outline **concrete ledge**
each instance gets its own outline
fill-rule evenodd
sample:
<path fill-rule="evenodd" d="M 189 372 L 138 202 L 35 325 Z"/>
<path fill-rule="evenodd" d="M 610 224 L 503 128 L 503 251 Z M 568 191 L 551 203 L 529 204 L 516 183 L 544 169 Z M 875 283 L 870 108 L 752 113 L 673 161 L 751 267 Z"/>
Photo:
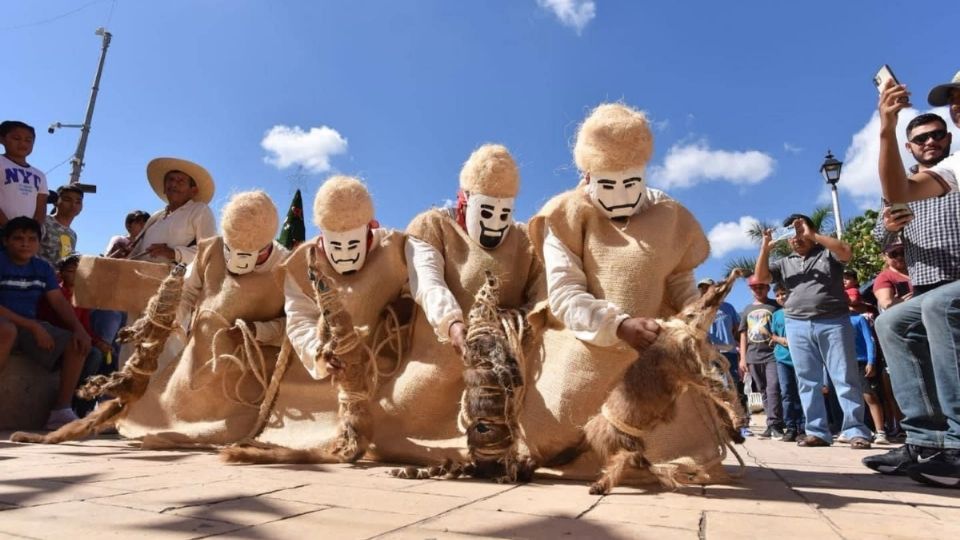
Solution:
<path fill-rule="evenodd" d="M 33 430 L 42 429 L 50 412 L 50 408 L 55 399 L 59 381 L 59 372 L 50 372 L 22 354 L 14 353 L 9 357 L 5 368 L 0 374 L 0 430 Z"/>

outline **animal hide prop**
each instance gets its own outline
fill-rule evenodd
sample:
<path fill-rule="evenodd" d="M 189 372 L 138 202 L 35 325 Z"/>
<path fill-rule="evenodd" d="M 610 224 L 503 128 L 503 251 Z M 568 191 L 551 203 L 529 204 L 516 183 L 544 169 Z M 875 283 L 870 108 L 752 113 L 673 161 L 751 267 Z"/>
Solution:
<path fill-rule="evenodd" d="M 718 444 L 723 445 L 732 439 L 742 443 L 742 438 L 734 427 L 739 414 L 734 408 L 737 401 L 728 395 L 723 377 L 729 367 L 707 340 L 707 333 L 719 306 L 739 276 L 739 271 L 734 271 L 721 285 L 711 287 L 696 301 L 671 318 L 658 321 L 661 327 L 658 337 L 627 370 L 622 381 L 615 387 L 601 408 L 601 414 L 594 416 L 584 427 L 584 440 L 580 449 L 593 449 L 605 463 L 605 473 L 590 488 L 591 494 L 606 494 L 622 480 L 628 466 L 645 469 L 654 475 L 664 487 L 676 488 L 681 482 L 677 467 L 671 464 L 653 465 L 645 455 L 646 447 L 644 438 L 654 427 L 671 421 L 677 413 L 677 399 L 686 390 L 693 390 L 709 397 L 718 411 L 726 433 L 718 433 Z"/>
<path fill-rule="evenodd" d="M 370 443 L 373 430 L 373 420 L 370 407 L 370 398 L 377 385 L 377 371 L 372 352 L 361 340 L 364 329 L 358 329 L 353 326 L 352 317 L 343 306 L 337 290 L 329 285 L 330 279 L 317 270 L 317 254 L 315 248 L 311 248 L 308 257 L 309 278 L 313 286 L 321 316 L 318 321 L 318 334 L 324 344 L 319 353 L 320 360 L 327 365 L 337 386 L 339 407 L 338 414 L 339 423 L 337 432 L 333 439 L 314 449 L 295 449 L 279 447 L 268 447 L 238 446 L 226 448 L 221 451 L 221 458 L 228 462 L 261 463 L 325 463 L 354 462 L 364 455 Z"/>
<path fill-rule="evenodd" d="M 463 360 L 466 366 L 464 377 L 465 389 L 461 400 L 460 423 L 467 436 L 469 461 L 461 464 L 448 459 L 443 465 L 421 469 L 414 467 L 392 470 L 391 474 L 402 478 L 457 477 L 461 475 L 495 479 L 499 482 L 526 482 L 530 480 L 535 468 L 531 459 L 518 457 L 517 445 L 520 434 L 518 411 L 523 399 L 523 370 L 517 358 L 523 354 L 522 339 L 526 326 L 524 314 L 513 310 L 500 310 L 499 305 L 499 280 L 489 271 L 485 271 L 486 282 L 478 292 L 468 316 L 469 323 Z"/>
<path fill-rule="evenodd" d="M 100 396 L 113 396 L 113 399 L 102 402 L 98 408 L 86 417 L 73 421 L 46 435 L 18 432 L 11 435 L 11 441 L 52 444 L 84 438 L 107 426 L 112 425 L 129 410 L 129 406 L 143 396 L 152 375 L 157 370 L 159 357 L 176 322 L 177 311 L 180 301 L 186 267 L 181 264 L 174 267 L 161 283 L 157 292 L 149 301 L 144 315 L 132 325 L 124 328 L 118 334 L 118 340 L 122 343 L 134 343 L 134 352 L 120 371 L 107 376 L 100 375 L 92 377 L 77 391 L 79 397 L 90 400 Z"/>

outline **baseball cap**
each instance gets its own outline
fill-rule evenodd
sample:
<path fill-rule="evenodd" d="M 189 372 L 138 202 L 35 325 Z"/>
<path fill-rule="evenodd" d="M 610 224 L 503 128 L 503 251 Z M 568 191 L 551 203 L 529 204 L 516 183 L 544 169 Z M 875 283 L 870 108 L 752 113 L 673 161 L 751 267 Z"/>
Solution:
<path fill-rule="evenodd" d="M 955 89 L 960 89 L 960 70 L 954 76 L 950 83 L 942 84 L 934 87 L 928 94 L 928 103 L 932 106 L 944 106 L 949 103 L 950 93 Z"/>
<path fill-rule="evenodd" d="M 715 285 L 715 281 L 709 278 L 705 278 L 700 280 L 697 284 L 698 287 L 703 286 L 710 286 Z"/>

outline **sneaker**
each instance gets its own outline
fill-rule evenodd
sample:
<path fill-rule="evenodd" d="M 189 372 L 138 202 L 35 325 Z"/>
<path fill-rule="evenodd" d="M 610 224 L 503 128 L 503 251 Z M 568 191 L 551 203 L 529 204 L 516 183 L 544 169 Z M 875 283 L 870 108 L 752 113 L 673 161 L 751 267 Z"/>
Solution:
<path fill-rule="evenodd" d="M 844 443 L 844 444 L 852 442 L 851 441 L 851 439 L 842 434 L 835 438 L 838 443 Z"/>
<path fill-rule="evenodd" d="M 796 442 L 798 437 L 798 433 L 796 429 L 788 428 L 784 433 L 781 440 L 784 442 Z"/>
<path fill-rule="evenodd" d="M 773 433 L 772 432 L 773 428 L 769 426 L 757 437 L 760 439 L 768 439 L 772 438 Z"/>
<path fill-rule="evenodd" d="M 741 427 L 740 429 L 740 433 L 742 437 L 746 438 L 755 436 L 754 435 L 754 433 L 747 427 Z"/>
<path fill-rule="evenodd" d="M 768 430 L 770 433 L 770 438 L 777 440 L 782 440 L 785 435 L 784 431 L 777 427 L 773 427 Z"/>
<path fill-rule="evenodd" d="M 960 449 L 945 449 L 929 457 L 919 457 L 917 464 L 908 468 L 907 472 L 912 479 L 916 481 L 936 486 L 960 488 Z"/>
<path fill-rule="evenodd" d="M 885 432 L 879 430 L 874 436 L 873 443 L 879 445 L 887 445 L 891 444 L 887 437 Z"/>
<path fill-rule="evenodd" d="M 920 458 L 927 460 L 940 453 L 940 449 L 916 446 L 911 444 L 905 444 L 885 453 L 865 457 L 861 461 L 865 466 L 882 474 L 895 475 L 904 475 L 909 467 L 918 464 Z"/>
<path fill-rule="evenodd" d="M 77 415 L 74 412 L 72 408 L 66 407 L 68 408 L 59 409 L 51 411 L 44 429 L 52 431 L 57 429 L 71 422 L 79 419 Z"/>

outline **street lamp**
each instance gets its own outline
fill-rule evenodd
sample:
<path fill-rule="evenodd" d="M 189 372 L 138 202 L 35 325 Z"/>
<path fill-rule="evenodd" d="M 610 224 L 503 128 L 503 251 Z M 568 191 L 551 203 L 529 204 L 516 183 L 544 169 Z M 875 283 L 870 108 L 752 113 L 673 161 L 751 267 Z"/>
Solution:
<path fill-rule="evenodd" d="M 821 166 L 820 171 L 827 183 L 831 186 L 836 235 L 839 240 L 842 236 L 843 232 L 843 223 L 840 211 L 837 184 L 839 180 L 843 163 L 835 158 L 829 149 L 825 159 Z"/>

